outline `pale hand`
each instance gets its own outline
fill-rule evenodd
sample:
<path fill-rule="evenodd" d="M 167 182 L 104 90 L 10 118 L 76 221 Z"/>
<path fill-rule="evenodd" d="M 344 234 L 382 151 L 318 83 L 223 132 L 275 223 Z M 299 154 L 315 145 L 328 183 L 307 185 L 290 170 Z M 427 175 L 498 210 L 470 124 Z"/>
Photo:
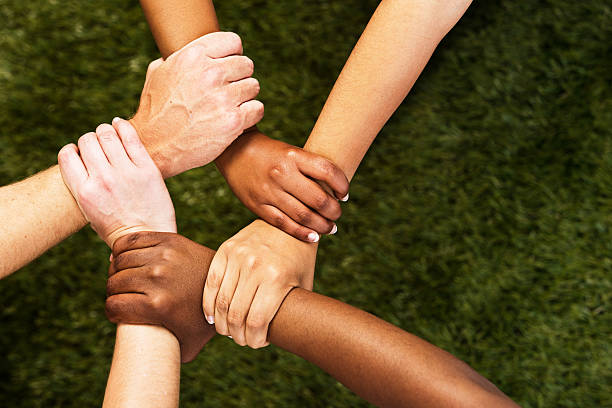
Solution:
<path fill-rule="evenodd" d="M 301 287 L 308 290 L 312 290 L 316 257 L 317 245 L 300 241 L 261 220 L 257 220 L 222 244 L 213 259 L 205 285 L 203 299 L 204 313 L 209 323 L 214 323 L 218 334 L 231 335 L 236 344 L 259 348 L 267 345 L 268 326 L 286 296 L 293 287 Z"/>
<path fill-rule="evenodd" d="M 257 80 L 252 77 L 254 65 L 250 59 L 242 55 L 242 44 L 239 36 L 233 33 L 219 32 L 206 35 L 190 43 L 164 60 L 158 59 L 149 65 L 138 111 L 131 120 L 151 156 L 166 178 L 212 162 L 228 145 L 246 129 L 251 128 L 262 119 L 264 111 L 263 104 L 255 99 L 260 88 Z"/>
<path fill-rule="evenodd" d="M 98 235 L 111 247 L 120 236 L 133 232 L 142 231 L 176 232 L 175 214 L 171 199 L 160 172 L 142 144 L 135 130 L 127 120 L 115 119 L 113 125 L 103 124 L 96 129 L 96 133 L 91 132 L 84 135 L 78 140 L 78 147 L 72 144 L 63 147 L 58 154 L 58 160 L 63 178 L 79 205 L 84 215 Z"/>

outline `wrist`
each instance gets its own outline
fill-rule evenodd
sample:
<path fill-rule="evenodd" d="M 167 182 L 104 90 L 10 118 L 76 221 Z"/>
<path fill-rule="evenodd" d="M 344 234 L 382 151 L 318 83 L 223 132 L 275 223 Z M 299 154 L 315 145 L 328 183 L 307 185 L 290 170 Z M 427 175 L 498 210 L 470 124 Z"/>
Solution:
<path fill-rule="evenodd" d="M 154 137 L 149 133 L 153 132 L 147 128 L 146 124 L 141 122 L 137 112 L 129 121 L 129 122 L 136 131 L 140 139 L 145 146 L 148 153 L 155 163 L 164 179 L 171 177 L 175 175 L 172 171 L 172 159 L 166 155 L 164 149 L 158 144 L 153 142 L 156 140 L 163 140 L 162 138 Z"/>
<path fill-rule="evenodd" d="M 176 224 L 169 224 L 167 225 L 160 225 L 153 227 L 144 225 L 127 227 L 123 227 L 116 230 L 107 235 L 105 240 L 111 249 L 112 250 L 116 241 L 124 236 L 133 234 L 137 232 L 164 232 L 177 233 L 177 229 Z"/>

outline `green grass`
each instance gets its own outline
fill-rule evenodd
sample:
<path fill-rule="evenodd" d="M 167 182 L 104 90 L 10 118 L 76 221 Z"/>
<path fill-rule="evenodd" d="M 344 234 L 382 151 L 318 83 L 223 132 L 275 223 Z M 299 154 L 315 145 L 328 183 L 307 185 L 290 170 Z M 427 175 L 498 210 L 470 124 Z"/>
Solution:
<path fill-rule="evenodd" d="M 440 48 L 404 104 L 381 133 L 354 179 L 337 237 L 323 239 L 318 260 L 315 290 L 369 311 L 448 350 L 474 367 L 525 407 L 612 407 L 611 297 L 612 289 L 612 70 L 612 9 L 606 2 L 558 0 L 477 2 Z M 129 116 L 135 108 L 148 61 L 158 57 L 137 1 L 0 1 L 0 184 L 8 184 L 54 164 L 58 148 L 116 115 Z M 8 407 L 80 407 L 101 405 L 114 339 L 114 327 L 104 319 L 103 306 L 108 250 L 89 228 L 67 240 L 18 273 L 0 282 L 2 301 L 0 333 L 0 405 Z M 267 2 L 230 0 L 217 3 L 222 28 L 240 32 L 260 80 L 267 114 L 260 127 L 270 135 L 299 145 L 304 142 L 336 77 L 377 2 L 372 0 Z M 182 406 L 355 407 L 368 405 L 315 367 L 273 346 L 261 351 L 242 349 L 226 339 L 216 338 L 182 373 Z M 180 233 L 214 248 L 254 218 L 235 198 L 211 165 L 174 178 L 168 182 L 176 206 Z"/>

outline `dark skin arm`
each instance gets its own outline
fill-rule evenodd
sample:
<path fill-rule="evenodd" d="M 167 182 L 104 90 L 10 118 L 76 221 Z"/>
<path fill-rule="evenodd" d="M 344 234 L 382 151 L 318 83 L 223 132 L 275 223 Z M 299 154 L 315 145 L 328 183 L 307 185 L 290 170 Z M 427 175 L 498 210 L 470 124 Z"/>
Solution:
<path fill-rule="evenodd" d="M 455 407 L 513 407 L 517 406 L 491 383 L 452 355 L 372 315 L 336 300 L 297 288 L 288 294 L 270 326 L 269 337 L 270 342 L 317 365 L 363 398 L 381 407 L 430 407 L 434 406 Z M 133 234 L 119 239 L 114 246 L 107 291 L 109 296 L 106 303 L 107 315 L 113 322 L 163 325 L 175 334 L 180 342 L 183 361 L 191 361 L 212 335 L 212 326 L 207 325 L 202 309 L 202 289 L 214 252 L 177 234 L 145 232 Z"/>

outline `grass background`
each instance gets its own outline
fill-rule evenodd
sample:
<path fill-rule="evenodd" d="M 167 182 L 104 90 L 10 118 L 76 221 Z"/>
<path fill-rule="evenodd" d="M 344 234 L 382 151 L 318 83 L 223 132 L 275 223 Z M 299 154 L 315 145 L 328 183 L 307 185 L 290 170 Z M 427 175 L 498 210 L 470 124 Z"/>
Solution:
<path fill-rule="evenodd" d="M 453 353 L 480 371 L 524 407 L 612 407 L 612 370 L 610 300 L 612 289 L 612 69 L 612 6 L 597 0 L 502 1 L 476 3 L 441 45 L 414 89 L 377 139 L 354 180 L 337 237 L 323 239 L 318 259 L 315 290 L 369 311 Z M 115 115 L 129 116 L 135 110 L 147 63 L 158 55 L 137 1 L 0 0 L 0 185 L 14 182 L 55 163 L 57 149 Z M 85 229 L 1 283 L 0 348 L 0 405 L 8 407 L 81 407 L 101 405 L 114 339 L 114 327 L 104 319 L 103 306 L 108 250 L 90 229 Z M 267 114 L 260 127 L 271 136 L 302 145 L 342 65 L 377 4 L 376 0 L 305 1 L 227 0 L 216 4 L 222 28 L 242 34 L 246 52 L 255 62 Z M 240 348 L 227 339 L 217 338 L 182 373 L 181 406 L 356 407 L 368 405 L 317 368 L 273 346 L 259 352 Z M 216 170 L 211 166 L 169 180 L 181 233 L 214 248 L 254 218 L 231 193 Z"/>

